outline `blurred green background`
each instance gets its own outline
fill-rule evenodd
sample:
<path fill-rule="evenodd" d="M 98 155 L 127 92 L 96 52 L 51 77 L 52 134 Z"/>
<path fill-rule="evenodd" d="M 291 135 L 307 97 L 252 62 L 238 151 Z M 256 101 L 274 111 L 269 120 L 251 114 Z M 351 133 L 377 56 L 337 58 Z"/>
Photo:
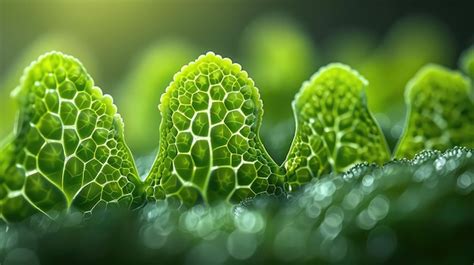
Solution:
<path fill-rule="evenodd" d="M 0 140 L 12 130 L 15 113 L 15 103 L 8 95 L 18 84 L 23 69 L 41 54 L 50 50 L 59 50 L 74 55 L 82 61 L 99 87 L 113 96 L 125 121 L 125 137 L 136 157 L 151 157 L 158 146 L 159 115 L 158 107 L 160 96 L 180 67 L 209 49 L 243 65 L 260 89 L 265 111 L 261 133 L 269 153 L 279 162 L 283 162 L 293 136 L 294 126 L 291 102 L 302 83 L 326 63 L 337 61 L 349 64 L 363 74 L 370 82 L 367 92 L 368 104 L 379 121 L 392 149 L 402 129 L 405 110 L 402 94 L 406 83 L 423 64 L 438 63 L 451 68 L 458 68 L 459 55 L 473 43 L 474 29 L 472 1 L 399 1 L 377 0 L 352 1 L 334 0 L 304 1 L 206 0 L 202 1 L 170 0 L 117 0 L 52 0 L 46 1 L 0 0 Z"/>

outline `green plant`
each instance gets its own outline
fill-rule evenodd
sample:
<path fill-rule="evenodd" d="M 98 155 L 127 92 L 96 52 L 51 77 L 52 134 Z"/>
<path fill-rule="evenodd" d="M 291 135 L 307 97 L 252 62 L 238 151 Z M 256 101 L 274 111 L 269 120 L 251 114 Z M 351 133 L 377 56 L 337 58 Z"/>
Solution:
<path fill-rule="evenodd" d="M 308 182 L 313 178 L 332 172 L 344 172 L 355 164 L 363 162 L 375 162 L 379 164 L 386 162 L 390 159 L 390 154 L 384 137 L 379 127 L 369 111 L 366 103 L 365 92 L 367 81 L 355 71 L 342 64 L 332 64 L 319 70 L 308 82 L 304 83 L 293 104 L 293 108 L 297 125 L 296 135 L 285 164 L 286 172 L 285 184 L 290 191 L 293 186 L 299 186 Z"/>
<path fill-rule="evenodd" d="M 460 73 L 455 71 L 451 71 L 439 66 L 433 65 L 428 65 L 421 69 L 408 84 L 405 94 L 408 111 L 406 122 L 405 129 L 395 152 L 395 156 L 399 158 L 407 157 L 410 158 L 421 150 L 444 150 L 453 146 L 459 146 L 474 147 L 474 103 L 471 96 L 472 95 L 470 81 Z"/>
<path fill-rule="evenodd" d="M 72 261 L 79 264 L 148 264 L 152 263 L 177 264 L 189 262 L 196 264 L 272 264 L 305 263 L 316 264 L 339 263 L 358 264 L 379 263 L 398 264 L 402 261 L 418 263 L 455 264 L 469 263 L 471 259 L 471 232 L 474 227 L 472 205 L 474 197 L 474 150 L 455 148 L 442 153 L 437 151 L 423 151 L 411 160 L 396 160 L 379 167 L 373 164 L 360 164 L 341 174 L 323 176 L 313 180 L 288 199 L 263 197 L 234 206 L 223 204 L 212 207 L 194 206 L 188 209 L 176 209 L 167 201 L 150 204 L 134 212 L 108 212 L 106 216 L 98 213 L 86 222 L 78 215 L 68 215 L 53 221 L 41 215 L 24 224 L 11 224 L 7 230 L 0 224 L 0 254 L 16 249 L 31 249 L 44 264 L 67 264 Z M 449 251 L 439 251 L 440 246 L 445 247 L 446 242 L 450 242 Z M 420 248 L 431 255 L 419 255 Z M 31 244 L 32 237 L 36 244 Z"/>
<path fill-rule="evenodd" d="M 281 177 L 278 166 L 268 155 L 259 138 L 259 132 L 263 111 L 259 93 L 253 82 L 239 65 L 212 53 L 207 53 L 185 67 L 178 73 L 162 97 L 160 108 L 162 118 L 159 154 L 147 179 L 147 197 L 154 199 L 163 199 L 170 196 L 177 197 L 179 202 L 184 202 L 191 205 L 200 200 L 206 203 L 223 199 L 234 202 L 263 193 L 275 194 L 278 189 L 278 182 Z"/>
<path fill-rule="evenodd" d="M 86 46 L 80 41 L 69 34 L 57 32 L 43 35 L 39 38 L 34 40 L 20 55 L 16 56 L 14 61 L 10 64 L 4 73 L 0 78 L 0 106 L 2 106 L 2 111 L 0 117 L 0 138 L 4 138 L 11 132 L 12 126 L 16 118 L 15 114 L 18 110 L 18 107 L 16 103 L 10 96 L 11 91 L 18 85 L 18 81 L 22 76 L 25 66 L 29 64 L 37 58 L 39 54 L 43 54 L 53 49 L 57 49 L 62 51 L 79 57 L 87 65 L 89 70 L 97 77 L 100 73 L 99 73 L 96 61 Z"/>
<path fill-rule="evenodd" d="M 450 33 L 441 22 L 430 16 L 407 16 L 395 23 L 384 37 L 380 43 L 375 42 L 375 37 L 359 29 L 344 30 L 339 33 L 332 33 L 325 43 L 325 59 L 329 62 L 339 61 L 350 65 L 359 71 L 369 82 L 366 91 L 368 99 L 368 106 L 381 126 L 390 148 L 395 148 L 403 129 L 405 109 L 403 98 L 403 88 L 416 71 L 428 63 L 435 63 L 444 65 L 452 63 L 454 44 Z"/>
<path fill-rule="evenodd" d="M 367 83 L 357 72 L 342 64 L 332 64 L 322 69 L 303 85 L 293 104 L 297 128 L 294 140 L 286 161 L 279 167 L 268 154 L 259 137 L 263 108 L 258 89 L 239 65 L 210 52 L 182 68 L 161 98 L 160 110 L 161 116 L 159 153 L 144 183 L 140 180 L 134 160 L 124 140 L 123 123 L 110 96 L 104 96 L 80 63 L 72 57 L 55 51 L 40 57 L 27 68 L 14 94 L 20 106 L 19 118 L 14 133 L 0 149 L 0 218 L 8 222 L 20 221 L 38 212 L 54 219 L 62 212 L 78 210 L 88 216 L 93 212 L 118 206 L 131 209 L 140 208 L 146 200 L 190 206 L 199 203 L 214 205 L 222 201 L 236 203 L 261 195 L 274 195 L 285 194 L 315 178 L 346 171 L 356 164 L 363 162 L 385 163 L 390 156 L 383 134 L 368 109 L 364 93 Z M 407 90 L 407 99 L 410 109 L 405 135 L 400 142 L 397 156 L 408 156 L 423 149 L 437 148 L 445 150 L 453 145 L 472 146 L 472 101 L 467 97 L 470 87 L 464 76 L 433 66 L 422 69 Z M 424 124 L 436 124 L 441 122 L 448 134 L 438 139 L 437 131 L 426 128 Z M 413 135 L 413 130 L 424 136 L 422 146 Z"/>
<path fill-rule="evenodd" d="M 90 213 L 97 208 L 107 208 L 117 206 L 135 208 L 142 204 L 142 184 L 138 176 L 133 158 L 123 139 L 123 125 L 110 96 L 103 96 L 100 88 L 96 87 L 81 63 L 74 58 L 60 53 L 53 52 L 42 56 L 27 68 L 14 94 L 20 106 L 20 113 L 14 134 L 0 152 L 0 217 L 8 221 L 19 221 L 39 211 L 53 218 L 61 211 L 73 207 L 85 213 Z"/>

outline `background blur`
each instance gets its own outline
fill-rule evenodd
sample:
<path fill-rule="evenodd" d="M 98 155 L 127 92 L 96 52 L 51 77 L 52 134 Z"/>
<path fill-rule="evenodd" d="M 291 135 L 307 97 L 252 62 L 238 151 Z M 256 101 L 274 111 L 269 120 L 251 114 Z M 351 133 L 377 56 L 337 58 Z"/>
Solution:
<path fill-rule="evenodd" d="M 473 43 L 474 34 L 473 1 L 408 1 L 369 0 L 357 1 L 329 0 L 307 1 L 281 0 L 264 1 L 246 0 L 211 0 L 197 1 L 175 0 L 142 1 L 120 0 L 52 0 L 46 1 L 0 0 L 0 138 L 5 137 L 13 126 L 15 105 L 8 95 L 18 84 L 23 69 L 33 60 L 46 51 L 59 50 L 73 55 L 81 60 L 99 87 L 113 96 L 125 121 L 126 138 L 136 156 L 150 155 L 158 146 L 159 114 L 157 108 L 160 96 L 174 75 L 182 66 L 206 51 L 213 51 L 240 63 L 261 90 L 265 110 L 262 132 L 267 149 L 278 162 L 282 162 L 290 145 L 294 127 L 290 102 L 303 82 L 322 66 L 330 62 L 337 61 L 349 64 L 363 74 L 370 82 L 367 92 L 369 106 L 382 126 L 391 147 L 395 145 L 402 128 L 404 115 L 403 92 L 407 81 L 426 63 L 438 63 L 451 68 L 458 68 L 458 56 Z"/>

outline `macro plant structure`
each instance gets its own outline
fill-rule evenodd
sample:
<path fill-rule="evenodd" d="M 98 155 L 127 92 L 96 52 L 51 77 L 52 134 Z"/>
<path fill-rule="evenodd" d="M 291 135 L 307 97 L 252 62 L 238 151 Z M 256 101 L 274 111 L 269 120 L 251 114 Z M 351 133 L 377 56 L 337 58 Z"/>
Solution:
<path fill-rule="evenodd" d="M 161 98 L 160 111 L 159 151 L 145 182 L 141 181 L 132 155 L 124 140 L 124 125 L 111 97 L 103 94 L 78 60 L 58 52 L 51 52 L 42 56 L 27 68 L 15 92 L 20 111 L 15 130 L 0 149 L 0 218 L 7 222 L 20 221 L 36 213 L 41 213 L 54 219 L 65 210 L 78 210 L 88 216 L 99 209 L 121 207 L 132 209 L 140 208 L 146 201 L 166 201 L 190 207 L 196 204 L 215 205 L 222 201 L 236 204 L 259 195 L 285 195 L 315 178 L 347 171 L 358 163 L 367 162 L 381 165 L 391 159 L 384 136 L 368 108 L 364 92 L 368 82 L 354 70 L 342 64 L 331 64 L 321 69 L 303 86 L 293 102 L 293 109 L 296 122 L 296 133 L 286 160 L 280 167 L 268 154 L 259 136 L 263 112 L 263 104 L 258 90 L 246 72 L 230 60 L 210 52 L 185 66 L 177 73 Z M 470 83 L 460 74 L 431 66 L 421 71 L 407 89 L 407 102 L 410 109 L 404 136 L 400 142 L 396 157 L 410 156 L 424 149 L 436 148 L 444 150 L 456 145 L 472 146 L 472 101 L 468 98 Z M 444 135 L 434 134 L 423 126 L 434 123 L 441 124 L 440 130 L 448 130 Z M 423 135 L 422 146 L 414 134 Z"/>
<path fill-rule="evenodd" d="M 344 172 L 355 164 L 363 162 L 374 162 L 382 164 L 390 159 L 389 151 L 384 137 L 377 123 L 369 111 L 366 103 L 365 92 L 367 81 L 355 71 L 342 64 L 332 64 L 320 69 L 309 81 L 305 83 L 293 102 L 293 108 L 297 125 L 296 134 L 285 165 L 287 189 L 307 183 L 313 178 L 332 172 Z"/>
<path fill-rule="evenodd" d="M 444 150 L 453 146 L 463 146 L 474 148 L 474 103 L 472 99 L 472 94 L 470 80 L 458 72 L 448 70 L 440 66 L 434 65 L 429 65 L 422 68 L 408 84 L 405 95 L 408 108 L 408 112 L 405 129 L 395 152 L 395 156 L 399 158 L 411 158 L 421 150 Z"/>
<path fill-rule="evenodd" d="M 259 132 L 263 111 L 259 93 L 253 82 L 239 65 L 212 53 L 208 53 L 182 68 L 161 98 L 160 110 L 162 117 L 159 153 L 146 182 L 147 188 L 147 196 L 156 199 L 173 196 L 185 203 L 194 204 L 198 199 L 207 203 L 222 199 L 235 202 L 263 193 L 278 193 L 278 183 L 282 178 L 279 168 L 267 153 L 259 138 Z"/>
<path fill-rule="evenodd" d="M 118 206 L 136 208 L 143 203 L 142 186 L 132 156 L 123 139 L 123 125 L 110 96 L 104 96 L 99 88 L 94 85 L 93 81 L 79 61 L 72 57 L 55 52 L 40 57 L 27 68 L 15 92 L 15 96 L 19 104 L 20 113 L 14 133 L 0 152 L 0 217 L 7 221 L 17 221 L 23 219 L 38 211 L 52 217 L 60 211 L 73 207 L 87 214 L 96 209 Z"/>
<path fill-rule="evenodd" d="M 11 124 L 13 124 L 16 118 L 15 113 L 18 111 L 16 102 L 9 96 L 13 88 L 14 88 L 18 85 L 18 81 L 21 77 L 25 67 L 37 58 L 39 54 L 43 54 L 49 51 L 53 47 L 66 53 L 73 54 L 79 58 L 81 58 L 81 62 L 87 65 L 89 71 L 93 73 L 97 79 L 97 77 L 100 73 L 97 68 L 97 64 L 96 59 L 90 52 L 83 42 L 77 39 L 73 36 L 64 32 L 56 32 L 43 35 L 29 44 L 21 54 L 15 58 L 14 62 L 10 63 L 5 70 L 4 74 L 0 76 L 0 104 L 2 107 L 2 112 L 0 116 L 0 139 L 5 137 L 11 132 Z"/>
<path fill-rule="evenodd" d="M 434 151 L 421 151 L 412 160 L 405 159 L 389 162 L 383 166 L 365 163 L 357 165 L 344 173 L 323 176 L 310 182 L 303 188 L 293 193 L 290 199 L 263 197 L 237 205 L 221 204 L 211 207 L 196 205 L 190 208 L 176 209 L 166 201 L 150 204 L 136 211 L 123 213 L 108 212 L 105 218 L 100 212 L 78 226 L 71 226 L 71 219 L 78 223 L 84 219 L 79 216 L 64 216 L 53 221 L 44 216 L 38 216 L 32 224 L 10 224 L 6 231 L 0 223 L 0 258 L 2 249 L 9 251 L 20 248 L 32 247 L 28 240 L 34 234 L 41 251 L 35 251 L 41 261 L 55 260 L 54 264 L 68 264 L 72 260 L 80 264 L 154 264 L 158 259 L 161 263 L 180 264 L 191 260 L 193 264 L 226 264 L 295 264 L 306 263 L 317 264 L 340 263 L 357 264 L 378 263 L 399 264 L 400 260 L 409 260 L 418 263 L 449 264 L 468 263 L 472 259 L 471 234 L 465 232 L 474 229 L 472 205 L 474 197 L 474 153 L 472 149 L 454 148 L 444 152 Z M 441 243 L 445 248 L 445 242 L 449 242 L 449 252 L 438 251 Z M 421 248 L 432 255 L 418 255 Z M 92 255 L 98 251 L 111 254 Z M 77 243 L 78 239 L 89 244 Z"/>

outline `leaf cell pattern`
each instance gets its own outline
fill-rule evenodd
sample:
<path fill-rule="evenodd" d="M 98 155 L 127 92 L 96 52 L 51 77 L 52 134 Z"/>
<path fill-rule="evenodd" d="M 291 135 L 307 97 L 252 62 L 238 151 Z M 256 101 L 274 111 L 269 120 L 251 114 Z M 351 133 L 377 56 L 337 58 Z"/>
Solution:
<path fill-rule="evenodd" d="M 117 206 L 138 207 L 143 199 L 142 188 L 131 153 L 123 140 L 123 125 L 110 96 L 103 96 L 100 88 L 94 86 L 93 81 L 79 61 L 72 57 L 56 52 L 51 52 L 41 57 L 27 68 L 19 86 L 15 91 L 20 107 L 19 119 L 10 142 L 3 147 L 0 153 L 0 218 L 9 221 L 21 220 L 33 214 L 40 212 L 54 218 L 58 212 L 72 207 L 89 215 L 94 210 Z"/>
<path fill-rule="evenodd" d="M 160 149 L 156 160 L 147 179 L 147 197 L 152 200 L 165 198 L 176 199 L 185 204 L 191 205 L 199 201 L 210 203 L 220 200 L 235 202 L 263 193 L 274 194 L 281 191 L 277 184 L 282 178 L 279 168 L 267 153 L 258 136 L 263 110 L 258 91 L 253 82 L 239 65 L 212 53 L 207 53 L 188 65 L 182 68 L 161 98 L 160 110 L 162 115 L 162 121 L 160 129 Z"/>
<path fill-rule="evenodd" d="M 449 70 L 440 66 L 434 65 L 429 65 L 422 68 L 408 84 L 406 89 L 405 100 L 408 107 L 408 112 L 404 131 L 396 149 L 395 156 L 399 158 L 411 158 L 418 152 L 422 150 L 445 150 L 454 146 L 474 147 L 474 103 L 471 97 L 471 89 L 469 80 L 458 72 Z"/>
<path fill-rule="evenodd" d="M 330 172 L 343 172 L 355 164 L 362 162 L 373 162 L 381 164 L 390 160 L 389 150 L 381 130 L 369 111 L 366 103 L 364 90 L 368 82 L 355 71 L 342 64 L 330 64 L 317 72 L 310 80 L 304 83 L 293 104 L 297 127 L 296 134 L 286 161 L 284 165 L 286 170 L 285 188 L 290 191 L 314 178 Z"/>
<path fill-rule="evenodd" d="M 389 160 L 390 156 L 385 140 L 378 125 L 368 110 L 364 91 L 368 83 L 357 72 L 342 64 L 332 64 L 323 68 L 305 83 L 293 102 L 297 131 L 286 161 L 281 168 L 269 156 L 259 138 L 259 134 L 263 111 L 259 93 L 253 82 L 239 65 L 212 53 L 201 56 L 197 60 L 182 68 L 161 98 L 160 150 L 146 181 L 146 191 L 140 179 L 132 156 L 124 141 L 122 121 L 110 96 L 104 96 L 80 63 L 72 57 L 53 51 L 41 57 L 28 68 L 15 92 L 20 111 L 15 131 L 0 148 L 0 221 L 13 222 L 22 220 L 36 213 L 41 213 L 55 219 L 62 210 L 73 208 L 90 215 L 94 210 L 119 206 L 133 209 L 141 206 L 146 196 L 148 200 L 172 199 L 181 204 L 192 205 L 198 202 L 213 204 L 222 200 L 237 203 L 260 194 L 281 194 L 284 188 L 291 191 L 312 179 L 331 172 L 345 172 L 355 164 L 365 162 L 381 164 Z M 436 66 L 429 66 L 422 69 L 408 85 L 406 95 L 409 112 L 403 136 L 398 146 L 396 156 L 409 158 L 422 149 L 446 149 L 456 145 L 474 148 L 474 111 L 469 80 L 458 73 Z"/>

